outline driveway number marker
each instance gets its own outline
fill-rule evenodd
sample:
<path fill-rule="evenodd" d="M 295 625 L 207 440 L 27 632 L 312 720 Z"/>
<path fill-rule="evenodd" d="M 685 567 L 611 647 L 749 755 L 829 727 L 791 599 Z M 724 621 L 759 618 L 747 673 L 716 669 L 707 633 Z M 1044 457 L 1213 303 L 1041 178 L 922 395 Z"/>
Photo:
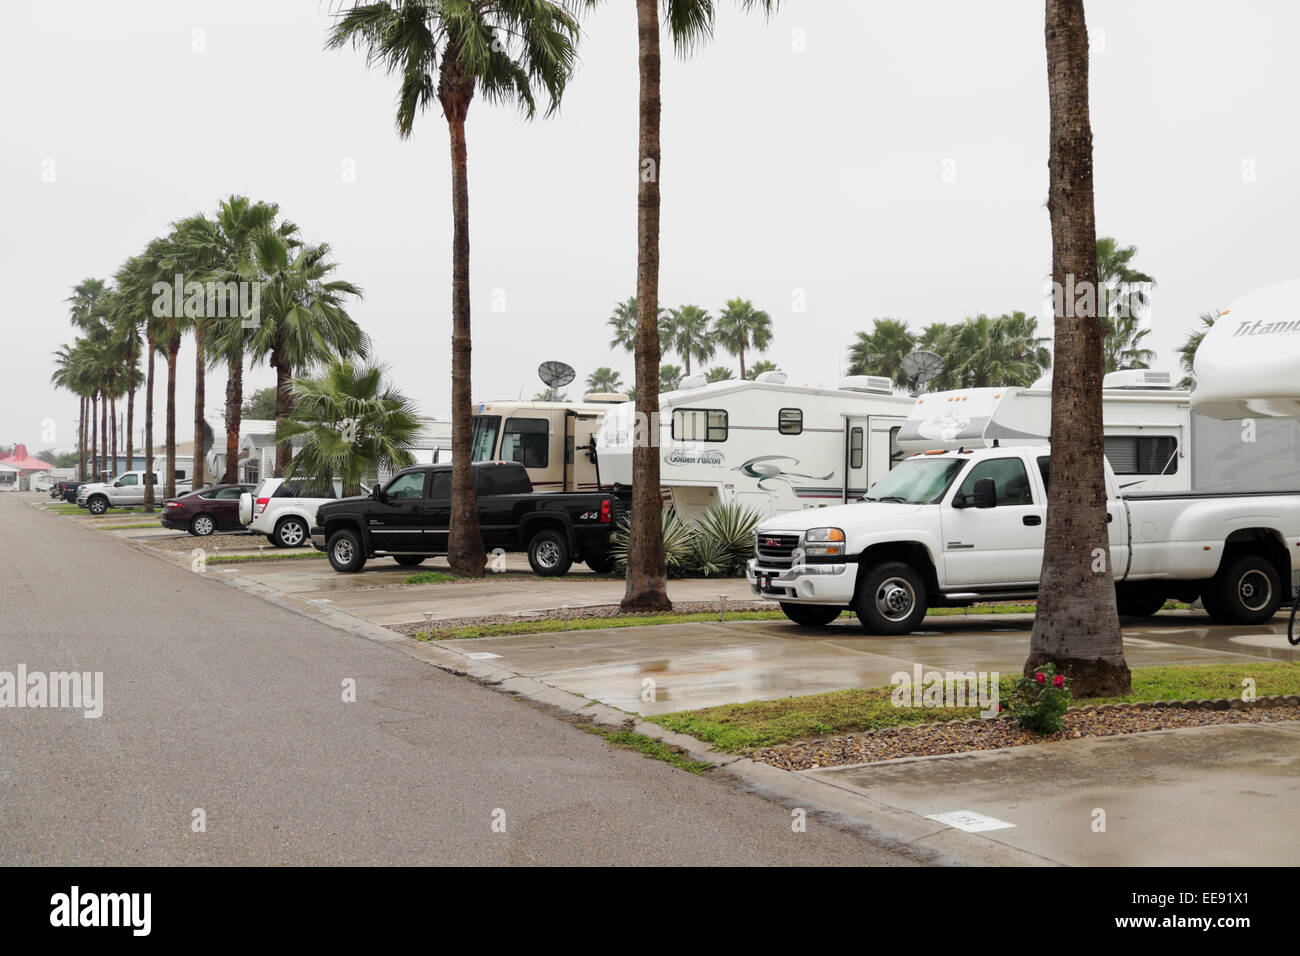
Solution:
<path fill-rule="evenodd" d="M 927 818 L 967 832 L 978 832 L 1008 828 L 1013 828 L 1017 825 L 968 810 L 959 810 L 943 813 L 926 815 Z"/>

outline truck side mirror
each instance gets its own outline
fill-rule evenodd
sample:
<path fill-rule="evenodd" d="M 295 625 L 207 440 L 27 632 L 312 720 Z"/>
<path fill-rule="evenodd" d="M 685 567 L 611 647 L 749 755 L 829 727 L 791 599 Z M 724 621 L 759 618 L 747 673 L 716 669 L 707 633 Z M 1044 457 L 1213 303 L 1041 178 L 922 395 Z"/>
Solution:
<path fill-rule="evenodd" d="M 990 478 L 976 479 L 973 492 L 973 503 L 976 508 L 992 508 L 997 506 L 997 498 L 995 481 Z"/>

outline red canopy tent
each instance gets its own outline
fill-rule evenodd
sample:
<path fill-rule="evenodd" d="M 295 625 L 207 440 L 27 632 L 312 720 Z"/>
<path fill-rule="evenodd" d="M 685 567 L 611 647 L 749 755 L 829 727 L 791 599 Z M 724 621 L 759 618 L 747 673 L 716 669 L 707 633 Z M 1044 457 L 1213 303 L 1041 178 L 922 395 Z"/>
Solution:
<path fill-rule="evenodd" d="M 25 471 L 47 471 L 53 469 L 55 465 L 42 460 L 29 457 L 26 446 L 22 444 L 18 444 L 11 455 L 0 459 L 0 464 L 10 465 Z"/>

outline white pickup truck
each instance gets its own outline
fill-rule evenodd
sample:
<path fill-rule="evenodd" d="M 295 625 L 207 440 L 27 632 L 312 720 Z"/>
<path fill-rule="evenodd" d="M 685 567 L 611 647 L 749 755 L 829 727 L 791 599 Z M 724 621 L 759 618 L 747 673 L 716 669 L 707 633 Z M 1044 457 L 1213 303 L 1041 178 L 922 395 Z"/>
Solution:
<path fill-rule="evenodd" d="M 155 490 L 155 503 L 162 505 L 162 478 L 156 473 L 151 474 L 144 471 L 131 471 L 118 476 L 107 482 L 84 483 L 77 490 L 77 505 L 86 508 L 93 514 L 102 515 L 112 507 L 128 507 L 142 504 L 144 500 L 145 482 L 147 478 L 152 480 Z M 187 493 L 191 490 L 191 481 L 177 479 L 176 484 L 176 495 Z"/>
<path fill-rule="evenodd" d="M 1041 570 L 1050 458 L 1047 446 L 1026 446 L 918 453 L 900 463 L 855 503 L 788 513 L 763 520 L 756 532 L 755 557 L 748 562 L 747 578 L 754 593 L 777 602 L 793 622 L 813 626 L 829 624 L 845 609 L 853 609 L 868 633 L 905 634 L 917 628 L 929 607 L 966 606 L 979 601 L 1034 597 Z M 1300 565 L 1300 492 L 1198 494 L 1187 492 L 1121 494 L 1106 463 L 1111 565 L 1121 615 L 1150 616 L 1171 597 L 1190 602 L 1198 597 L 1215 621 L 1251 624 L 1267 621 L 1295 588 L 1293 569 Z"/>

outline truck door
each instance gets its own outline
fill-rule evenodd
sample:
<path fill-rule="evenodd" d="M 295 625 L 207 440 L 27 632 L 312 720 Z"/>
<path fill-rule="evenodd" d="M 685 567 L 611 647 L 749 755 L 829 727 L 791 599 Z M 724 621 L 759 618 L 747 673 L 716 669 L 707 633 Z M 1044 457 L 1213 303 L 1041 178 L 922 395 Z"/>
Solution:
<path fill-rule="evenodd" d="M 947 588 L 1007 585 L 1037 584 L 1040 576 L 1045 527 L 1046 502 L 1041 483 L 1032 480 L 1021 456 L 984 459 L 969 468 L 941 505 L 940 516 Z M 978 509 L 972 505 L 976 480 L 993 479 L 997 497 L 996 507 Z M 969 503 L 965 508 L 956 506 L 962 501 Z"/>
<path fill-rule="evenodd" d="M 869 486 L 867 478 L 868 470 L 867 444 L 872 421 L 867 417 L 847 416 L 845 424 L 843 502 L 853 501 L 865 494 Z"/>
<path fill-rule="evenodd" d="M 399 552 L 418 552 L 423 550 L 426 472 L 418 471 L 401 475 L 391 481 L 385 489 L 386 501 L 373 500 L 367 507 L 369 531 L 373 548 L 378 551 Z"/>

